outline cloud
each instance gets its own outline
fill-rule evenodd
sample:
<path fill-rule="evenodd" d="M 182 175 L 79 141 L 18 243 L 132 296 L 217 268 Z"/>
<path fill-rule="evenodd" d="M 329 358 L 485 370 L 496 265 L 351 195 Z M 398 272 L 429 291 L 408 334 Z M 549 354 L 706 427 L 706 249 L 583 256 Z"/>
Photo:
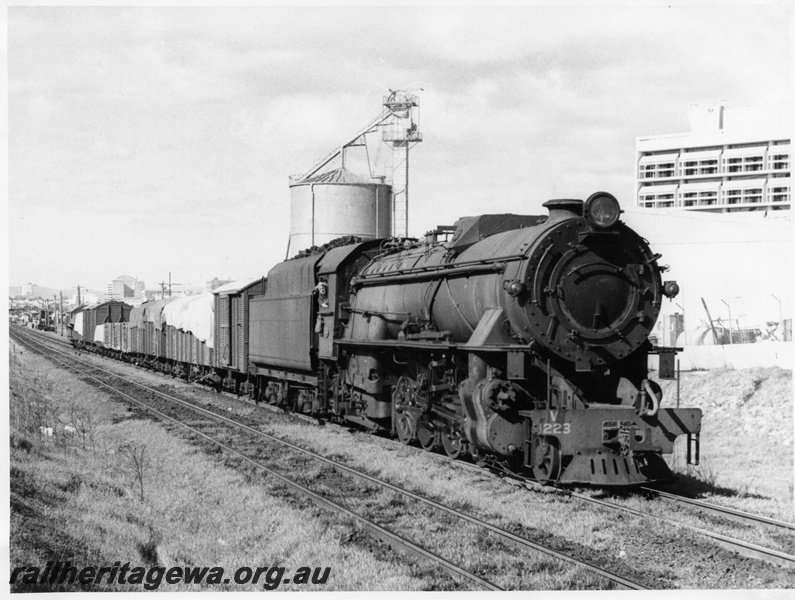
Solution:
<path fill-rule="evenodd" d="M 752 103 L 789 77 L 788 6 L 690 6 L 669 6 L 385 7 L 9 7 L 9 202 L 11 214 L 25 218 L 9 231 L 12 243 L 48 243 L 42 232 L 77 231 L 103 219 L 125 222 L 124 243 L 138 250 L 129 272 L 162 269 L 162 257 L 153 249 L 168 236 L 175 268 L 206 269 L 208 278 L 238 263 L 245 274 L 256 273 L 283 257 L 289 223 L 288 175 L 305 171 L 377 115 L 388 88 L 420 88 L 422 142 L 412 152 L 412 226 L 420 231 L 477 211 L 543 212 L 539 204 L 554 195 L 582 195 L 601 188 L 632 197 L 635 137 L 686 129 L 686 103 L 718 97 L 740 106 Z M 44 284 L 83 277 L 84 265 L 61 264 L 56 267 L 30 264 L 14 266 L 13 276 L 40 267 Z M 72 245 L 93 244 L 73 237 Z"/>

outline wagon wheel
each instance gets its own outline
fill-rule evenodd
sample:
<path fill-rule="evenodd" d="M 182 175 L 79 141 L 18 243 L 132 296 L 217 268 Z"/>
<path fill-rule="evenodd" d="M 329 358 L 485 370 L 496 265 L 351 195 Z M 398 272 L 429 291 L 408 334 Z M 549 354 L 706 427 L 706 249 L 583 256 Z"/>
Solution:
<path fill-rule="evenodd" d="M 535 447 L 533 462 L 533 471 L 535 479 L 540 483 L 544 485 L 557 481 L 560 476 L 561 459 L 560 458 L 560 451 L 552 438 L 548 442 L 546 438 L 541 438 Z"/>
<path fill-rule="evenodd" d="M 439 444 L 440 438 L 438 430 L 432 429 L 430 424 L 426 423 L 418 425 L 417 438 L 421 446 L 425 451 L 432 452 L 437 448 Z"/>
<path fill-rule="evenodd" d="M 408 445 L 414 441 L 415 437 L 415 426 L 411 415 L 405 411 L 397 414 L 395 423 L 398 436 L 402 443 Z"/>
<path fill-rule="evenodd" d="M 461 438 L 457 433 L 453 433 L 443 432 L 441 435 L 443 445 L 445 452 L 451 459 L 455 460 L 462 457 L 466 454 L 467 446 L 466 441 Z"/>

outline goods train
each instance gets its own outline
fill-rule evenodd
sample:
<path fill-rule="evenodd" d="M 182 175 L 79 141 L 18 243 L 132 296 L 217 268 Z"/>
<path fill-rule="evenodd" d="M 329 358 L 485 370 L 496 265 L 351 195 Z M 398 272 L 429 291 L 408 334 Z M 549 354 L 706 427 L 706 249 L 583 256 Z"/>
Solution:
<path fill-rule="evenodd" d="M 470 456 L 481 463 L 545 483 L 629 486 L 672 478 L 662 455 L 672 453 L 676 437 L 686 436 L 687 461 L 697 464 L 701 410 L 662 407 L 661 387 L 649 377 L 648 356 L 658 353 L 661 377 L 671 373 L 675 348 L 655 348 L 648 339 L 664 299 L 678 294 L 676 282 L 662 282 L 662 267 L 646 241 L 620 220 L 620 205 L 612 195 L 602 192 L 583 200 L 549 200 L 547 216 L 495 214 L 461 218 L 451 227 L 440 227 L 420 239 L 343 239 L 275 265 L 264 278 L 224 286 L 209 294 L 146 303 L 136 309 L 115 301 L 76 311 L 72 334 L 75 345 L 95 347 L 151 368 L 233 389 L 261 401 L 395 436 L 429 451 L 440 449 L 453 458 Z"/>

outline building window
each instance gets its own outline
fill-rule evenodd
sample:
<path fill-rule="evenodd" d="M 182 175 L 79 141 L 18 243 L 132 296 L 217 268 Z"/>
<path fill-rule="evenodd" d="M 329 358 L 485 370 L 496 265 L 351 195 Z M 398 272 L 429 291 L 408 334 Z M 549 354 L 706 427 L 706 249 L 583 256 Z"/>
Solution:
<path fill-rule="evenodd" d="M 741 199 L 741 190 L 728 190 L 725 194 L 727 204 L 738 204 Z"/>
<path fill-rule="evenodd" d="M 703 175 L 710 174 L 714 174 L 718 172 L 718 163 L 717 159 L 709 159 L 700 162 L 699 174 Z"/>
<path fill-rule="evenodd" d="M 746 189 L 740 189 L 728 190 L 725 192 L 726 204 L 747 204 L 762 203 L 762 188 L 748 188 Z"/>
<path fill-rule="evenodd" d="M 778 154 L 773 156 L 772 169 L 777 170 L 785 170 L 789 169 L 789 154 Z"/>
<path fill-rule="evenodd" d="M 661 193 L 649 190 L 640 194 L 640 205 L 649 208 L 666 208 L 674 206 L 674 193 L 672 192 Z"/>
<path fill-rule="evenodd" d="M 771 194 L 771 201 L 775 203 L 789 202 L 790 200 L 789 187 L 773 187 Z"/>
<path fill-rule="evenodd" d="M 655 163 L 650 163 L 639 166 L 639 179 L 650 179 L 659 178 L 674 177 L 675 173 L 675 163 L 667 161 L 669 162 Z"/>

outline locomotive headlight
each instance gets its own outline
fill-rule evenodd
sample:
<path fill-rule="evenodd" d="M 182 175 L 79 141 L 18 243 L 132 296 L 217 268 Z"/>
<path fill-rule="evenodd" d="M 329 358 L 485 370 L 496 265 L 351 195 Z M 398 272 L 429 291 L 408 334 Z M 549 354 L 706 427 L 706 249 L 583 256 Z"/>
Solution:
<path fill-rule="evenodd" d="M 680 288 L 676 281 L 666 281 L 663 285 L 663 294 L 667 297 L 672 299 L 678 295 Z"/>
<path fill-rule="evenodd" d="M 584 215 L 591 225 L 600 229 L 605 229 L 613 226 L 617 223 L 621 211 L 620 206 L 616 198 L 611 194 L 604 192 L 598 192 L 591 195 L 584 204 Z"/>

